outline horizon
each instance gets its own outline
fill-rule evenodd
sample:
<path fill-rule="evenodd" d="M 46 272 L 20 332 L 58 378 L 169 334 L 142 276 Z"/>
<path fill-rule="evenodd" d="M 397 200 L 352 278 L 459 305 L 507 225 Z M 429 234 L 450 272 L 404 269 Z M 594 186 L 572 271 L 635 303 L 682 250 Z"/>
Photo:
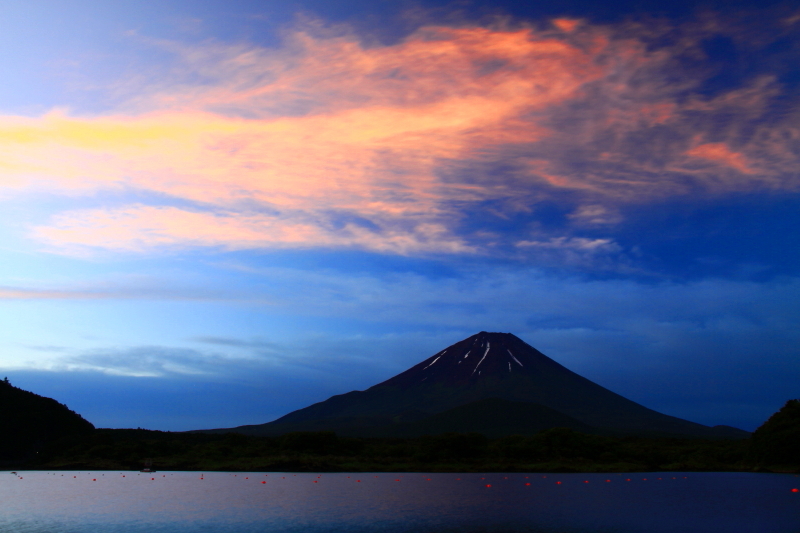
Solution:
<path fill-rule="evenodd" d="M 428 361 L 435 357 L 434 361 L 424 368 L 427 368 L 440 359 L 439 355 L 440 356 L 449 351 L 456 346 L 475 337 L 476 338 L 486 335 L 492 336 L 493 335 L 509 335 L 519 340 L 522 340 L 522 342 L 532 348 L 536 351 L 535 347 L 531 346 L 521 339 L 512 333 L 508 332 L 500 332 L 480 331 L 463 339 L 452 345 L 414 364 L 410 367 L 406 369 L 384 381 L 379 382 L 372 385 L 365 390 L 373 388 L 373 387 L 382 385 L 387 382 L 392 381 L 402 375 L 406 374 L 411 371 Z M 130 428 L 98 428 L 95 426 L 98 429 L 134 429 L 139 430 L 154 431 L 149 428 L 144 427 Z M 189 432 L 194 431 L 203 430 L 222 429 L 226 428 L 196 428 L 193 430 L 188 430 Z M 3 380 L 0 380 L 0 382 L 4 382 L 8 384 L 14 386 L 6 376 Z M 292 413 L 296 411 L 292 411 L 289 413 L 285 413 L 282 415 L 278 416 L 276 420 L 283 418 L 286 415 Z M 521 367 L 522 365 L 512 353 L 513 360 L 517 362 Z M 541 354 L 546 358 L 558 364 L 558 362 L 553 360 L 545 355 Z M 483 361 L 482 357 L 477 365 L 480 366 Z M 311 407 L 307 405 L 300 408 L 299 410 L 303 410 L 304 407 Z M 169 432 L 172 430 L 154 430 L 157 431 L 165 431 Z M 346 392 L 333 395 L 338 396 L 342 394 L 346 394 Z M 329 400 L 332 398 L 327 398 L 322 401 Z M 765 419 L 761 425 L 767 422 Z M 719 427 L 723 425 L 717 425 L 716 427 Z M 796 400 L 787 400 L 790 401 L 798 401 Z M 35 391 L 27 391 L 31 392 L 35 393 Z M 714 427 L 716 426 L 707 426 L 710 427 Z M 727 427 L 733 427 L 731 426 L 724 426 Z M 535 405 L 541 405 L 540 403 Z M 601 426 L 600 429 L 604 429 Z M 346 391 L 349 392 L 354 392 L 352 391 Z M 257 425 L 262 425 L 260 424 L 254 424 Z M 79 415 L 81 413 L 76 413 Z M 509 369 L 510 371 L 510 364 Z"/>
<path fill-rule="evenodd" d="M 649 409 L 709 426 L 726 425 L 752 431 L 798 394 L 800 315 L 800 10 L 790 2 L 623 1 L 610 6 L 579 0 L 533 4 L 519 1 L 282 2 L 166 0 L 152 6 L 129 0 L 115 2 L 35 0 L 0 8 L 0 63 L 9 80 L 0 90 L 0 320 L 4 326 L 0 370 L 16 386 L 62 402 L 99 427 L 181 431 L 265 423 L 329 397 L 378 384 L 478 331 L 508 331 L 570 370 Z"/>

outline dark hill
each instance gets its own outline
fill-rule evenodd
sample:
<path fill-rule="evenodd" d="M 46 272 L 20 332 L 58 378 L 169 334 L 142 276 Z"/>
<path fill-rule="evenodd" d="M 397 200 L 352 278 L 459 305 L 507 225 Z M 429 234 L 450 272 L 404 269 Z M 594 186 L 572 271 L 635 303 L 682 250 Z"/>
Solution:
<path fill-rule="evenodd" d="M 265 424 L 213 431 L 232 431 L 256 435 L 277 435 L 292 431 L 332 430 L 345 435 L 389 434 L 393 426 L 400 433 L 405 433 L 408 423 L 420 428 L 428 417 L 491 398 L 514 402 L 514 409 L 525 419 L 520 404 L 538 404 L 598 431 L 614 434 L 637 434 L 642 435 L 746 438 L 749 433 L 733 428 L 712 428 L 656 412 L 614 393 L 567 369 L 512 334 L 481 332 L 451 346 L 392 378 L 363 391 L 353 391 L 290 413 L 275 421 Z M 454 423 L 447 425 L 453 431 L 462 426 Z M 436 424 L 430 422 L 431 431 L 436 431 Z"/>
<path fill-rule="evenodd" d="M 7 379 L 0 381 L 0 463 L 19 463 L 31 458 L 47 443 L 62 437 L 89 433 L 94 430 L 94 426 L 77 414 L 55 400 L 20 389 L 10 384 Z"/>
<path fill-rule="evenodd" d="M 788 400 L 785 405 L 753 433 L 751 441 L 750 452 L 751 458 L 761 465 L 797 465 L 800 461 L 800 400 Z"/>

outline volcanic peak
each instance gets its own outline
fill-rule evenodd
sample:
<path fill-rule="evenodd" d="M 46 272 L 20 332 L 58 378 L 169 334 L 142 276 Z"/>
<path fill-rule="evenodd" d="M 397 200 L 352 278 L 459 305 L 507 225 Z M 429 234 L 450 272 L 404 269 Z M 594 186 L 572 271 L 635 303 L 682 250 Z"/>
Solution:
<path fill-rule="evenodd" d="M 500 377 L 534 373 L 543 366 L 561 366 L 511 333 L 488 332 L 482 331 L 439 352 L 404 372 L 376 386 L 395 386 L 406 388 L 423 383 L 440 382 L 455 384 L 464 384 L 473 383 L 487 376 Z"/>

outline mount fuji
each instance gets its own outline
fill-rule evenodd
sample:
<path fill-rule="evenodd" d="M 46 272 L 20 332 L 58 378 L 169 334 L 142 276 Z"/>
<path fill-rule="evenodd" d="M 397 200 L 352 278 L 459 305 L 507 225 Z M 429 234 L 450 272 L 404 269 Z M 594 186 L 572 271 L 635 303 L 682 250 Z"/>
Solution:
<path fill-rule="evenodd" d="M 343 436 L 408 437 L 448 432 L 477 432 L 493 437 L 515 434 L 531 434 L 553 427 L 567 427 L 580 431 L 600 434 L 721 438 L 746 438 L 750 433 L 727 426 L 706 426 L 657 412 L 623 397 L 567 369 L 512 334 L 480 332 L 437 353 L 405 371 L 366 390 L 342 394 L 293 412 L 269 423 L 201 432 L 234 432 L 262 436 L 278 435 L 294 431 L 334 431 Z"/>

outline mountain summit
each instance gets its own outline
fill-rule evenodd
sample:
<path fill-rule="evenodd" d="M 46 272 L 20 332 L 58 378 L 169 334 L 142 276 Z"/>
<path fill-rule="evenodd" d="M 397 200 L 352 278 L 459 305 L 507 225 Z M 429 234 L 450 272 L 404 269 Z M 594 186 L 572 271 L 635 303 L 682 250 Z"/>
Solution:
<path fill-rule="evenodd" d="M 405 371 L 366 390 L 337 395 L 266 424 L 211 431 L 231 431 L 260 435 L 274 435 L 292 431 L 331 430 L 344 435 L 365 436 L 411 436 L 447 431 L 471 432 L 476 431 L 492 436 L 517 433 L 533 433 L 551 427 L 571 427 L 578 430 L 615 434 L 743 438 L 749 433 L 734 428 L 705 426 L 656 412 L 621 396 L 569 370 L 510 333 L 480 332 L 443 350 Z"/>
<path fill-rule="evenodd" d="M 376 386 L 380 387 L 384 386 L 404 388 L 411 388 L 424 382 L 447 384 L 452 386 L 469 387 L 488 380 L 507 379 L 517 375 L 529 376 L 568 370 L 512 334 L 480 332 L 451 346 L 396 376 Z"/>

